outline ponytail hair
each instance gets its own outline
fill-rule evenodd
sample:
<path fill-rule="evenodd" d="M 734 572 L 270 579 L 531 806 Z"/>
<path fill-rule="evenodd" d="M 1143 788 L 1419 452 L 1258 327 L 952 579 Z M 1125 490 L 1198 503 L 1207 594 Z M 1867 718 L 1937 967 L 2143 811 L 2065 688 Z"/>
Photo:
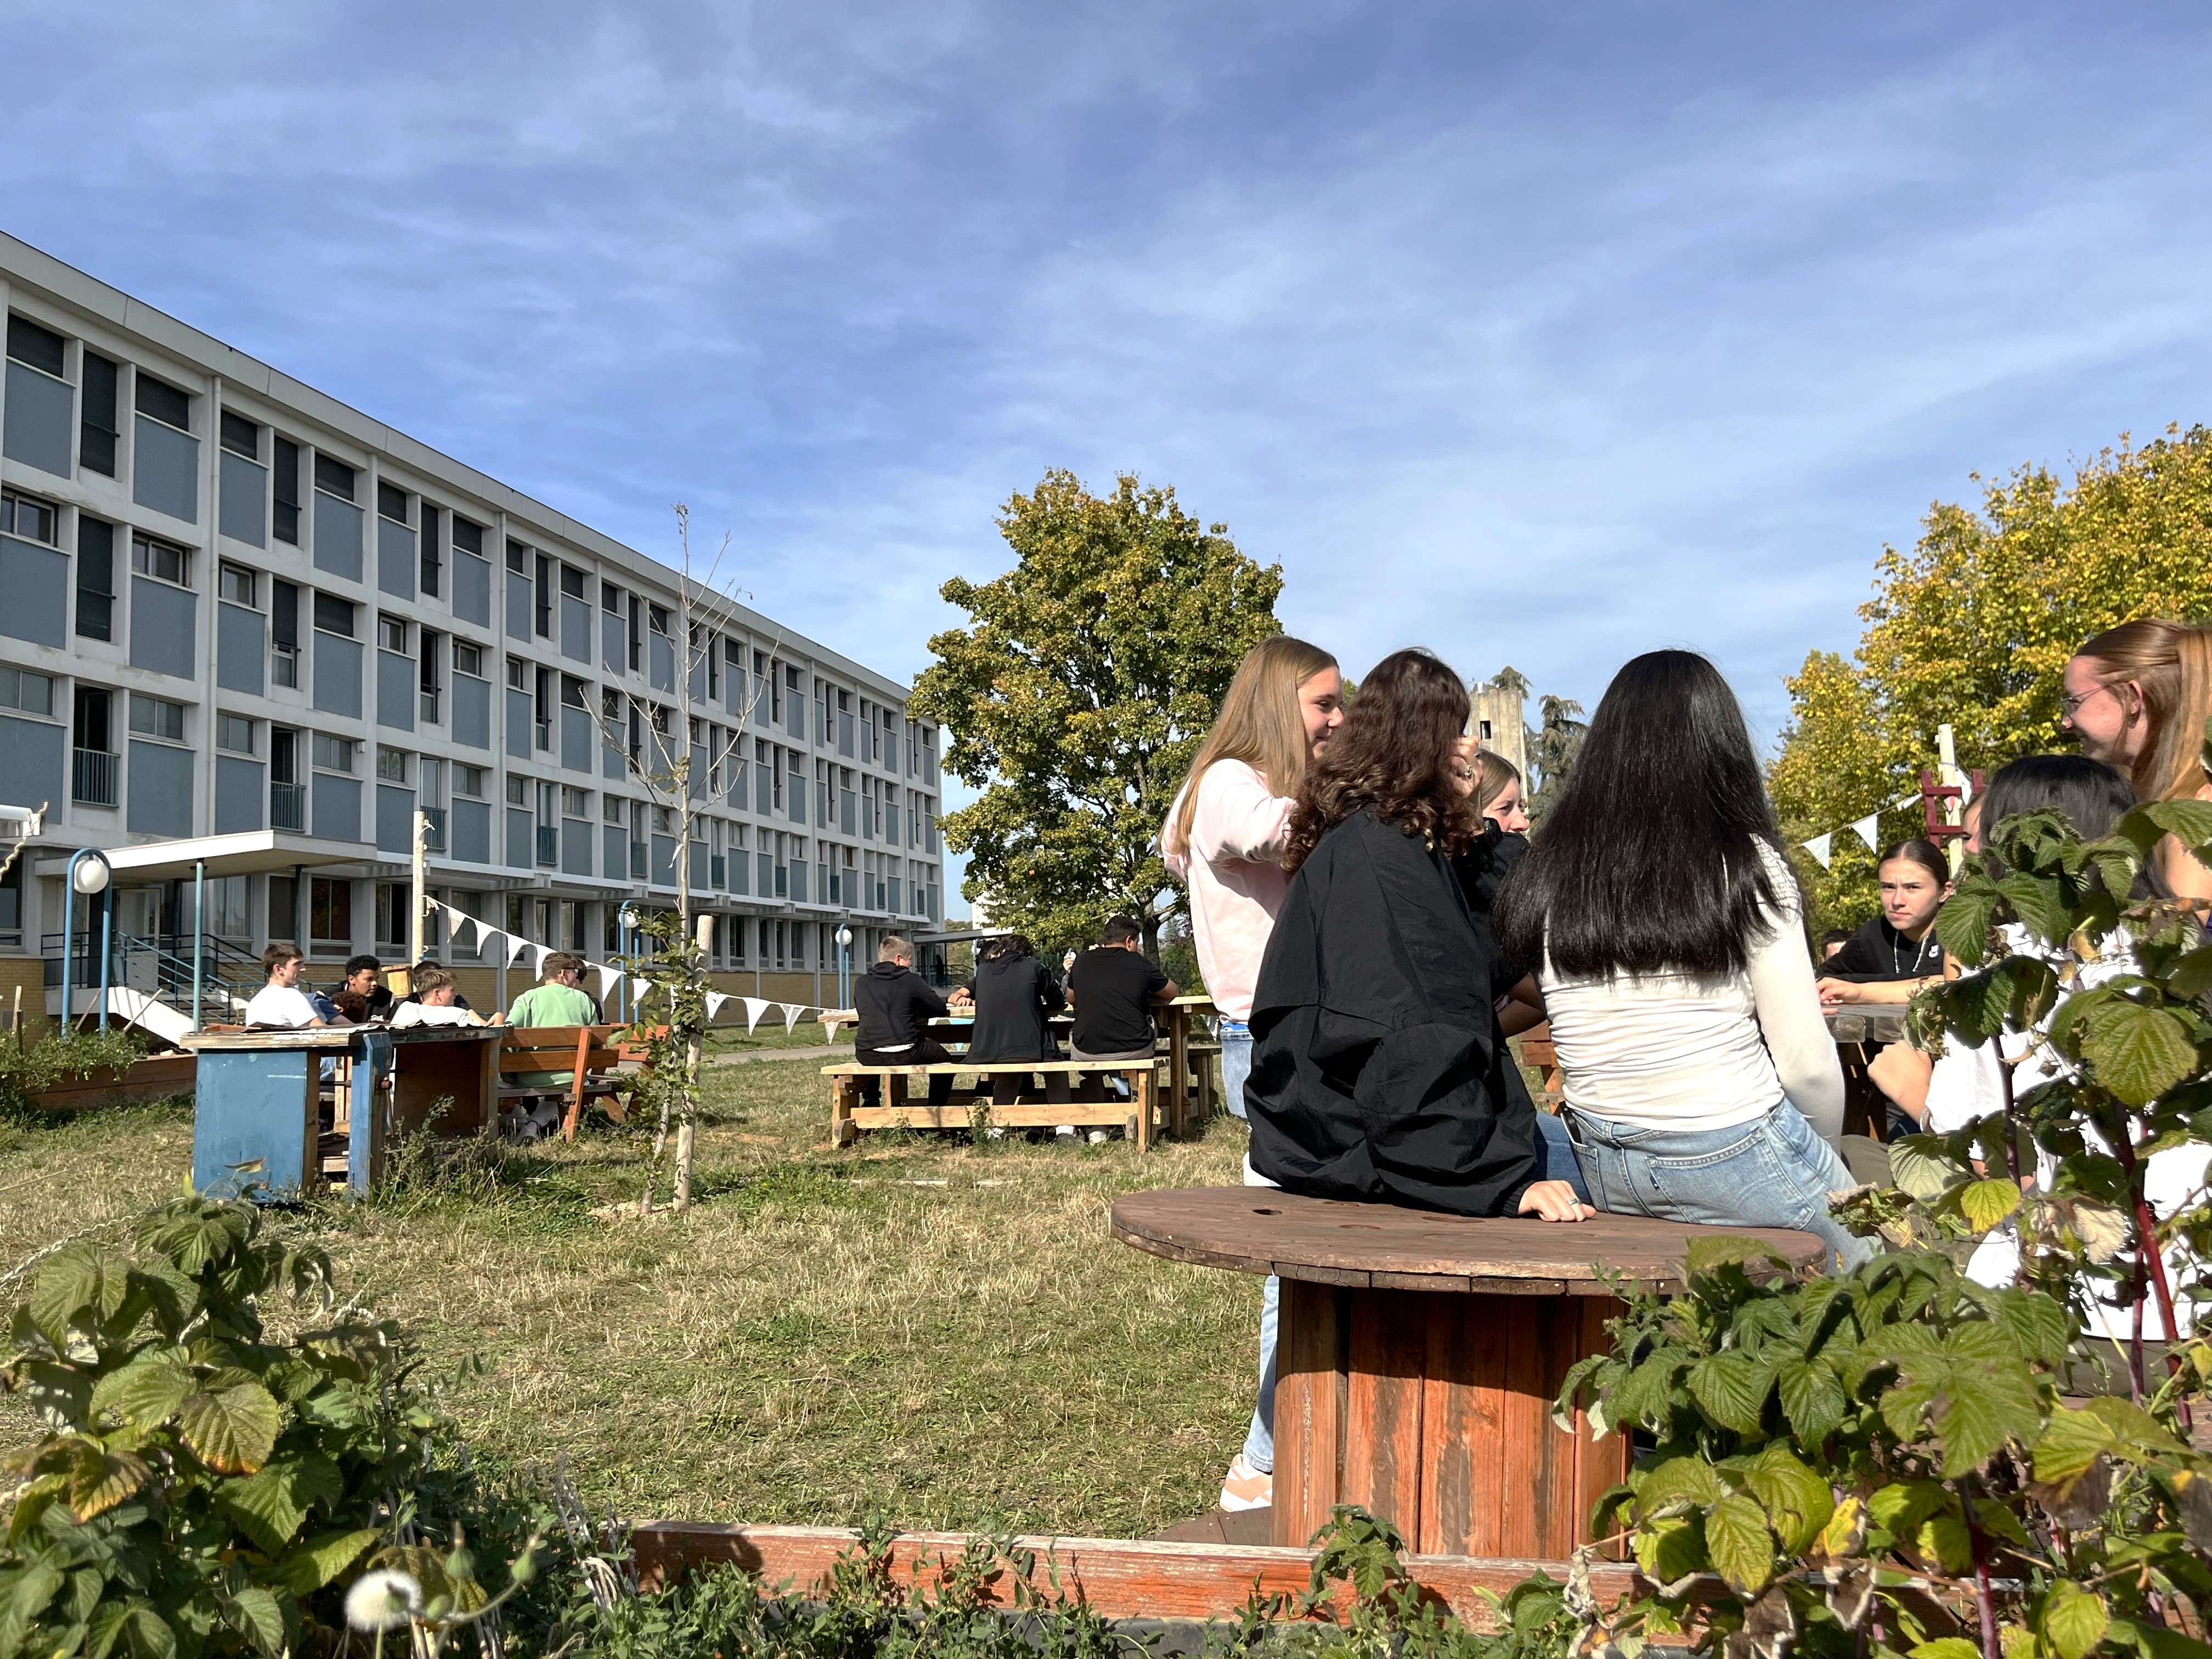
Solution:
<path fill-rule="evenodd" d="M 2212 783 L 2202 759 L 2208 718 L 2212 718 L 2212 629 L 2162 619 L 2136 619 L 2102 632 L 2081 644 L 2075 654 L 2096 664 L 2100 679 L 2114 685 L 2131 682 L 2141 689 L 2148 730 L 2129 777 L 2137 796 L 2143 801 L 2191 798 Z"/>

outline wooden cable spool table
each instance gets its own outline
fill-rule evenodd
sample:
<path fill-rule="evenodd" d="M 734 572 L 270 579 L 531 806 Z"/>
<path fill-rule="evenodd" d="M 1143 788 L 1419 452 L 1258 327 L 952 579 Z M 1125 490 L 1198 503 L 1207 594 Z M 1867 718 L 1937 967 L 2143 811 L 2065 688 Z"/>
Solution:
<path fill-rule="evenodd" d="M 1826 1011 L 1823 1017 L 1838 1049 L 1846 1083 L 1845 1133 L 1863 1134 L 1881 1142 L 1887 1139 L 1888 1103 L 1868 1073 L 1875 1054 L 1887 1044 L 1903 1040 L 1905 1034 L 1905 1004 L 1850 1004 Z"/>
<path fill-rule="evenodd" d="M 1617 1214 L 1560 1224 L 1526 1218 L 1475 1219 L 1390 1206 L 1313 1200 L 1264 1188 L 1208 1188 L 1131 1193 L 1113 1205 L 1110 1231 L 1123 1243 L 1168 1259 L 1282 1279 L 1276 1400 L 1273 1542 L 1299 1547 L 1328 1522 L 1332 1505 L 1353 1503 L 1395 1522 L 1416 1553 L 1563 1560 L 1588 1539 L 1592 1503 L 1625 1476 L 1632 1451 L 1625 1434 L 1598 1441 L 1579 1413 L 1571 1434 L 1553 1425 L 1552 1406 L 1569 1368 L 1607 1346 L 1603 1322 L 1621 1310 L 1600 1271 L 1655 1289 L 1679 1288 L 1686 1246 L 1697 1237 L 1742 1236 L 1765 1243 L 1795 1267 L 1819 1262 L 1825 1247 L 1815 1235 L 1784 1230 L 1703 1226 Z"/>

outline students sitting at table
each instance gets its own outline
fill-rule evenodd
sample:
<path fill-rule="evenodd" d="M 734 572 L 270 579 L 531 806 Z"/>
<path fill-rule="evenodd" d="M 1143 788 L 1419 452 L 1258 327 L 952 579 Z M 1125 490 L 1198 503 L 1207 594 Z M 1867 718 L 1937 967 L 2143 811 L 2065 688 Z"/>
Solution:
<path fill-rule="evenodd" d="M 434 957 L 426 957 L 416 963 L 410 973 L 410 990 L 407 996 L 400 1000 L 401 1005 L 421 1000 L 420 992 L 421 975 L 433 969 L 446 971 Z M 471 1003 L 456 988 L 448 1006 L 465 1011 L 472 1011 Z M 398 1024 L 395 1012 L 393 1023 Z"/>
<path fill-rule="evenodd" d="M 1824 1007 L 1904 1003 L 1925 985 L 1943 976 L 1944 954 L 1933 930 L 1936 914 L 1951 893 L 1951 872 L 1946 858 L 1930 841 L 1916 837 L 1899 842 L 1883 857 L 1877 868 L 1881 913 L 1863 924 L 1840 950 L 1825 957 L 1819 969 L 1818 988 Z"/>
<path fill-rule="evenodd" d="M 321 1013 L 300 984 L 307 965 L 302 953 L 293 945 L 280 943 L 270 945 L 260 957 L 267 982 L 246 1005 L 242 1019 L 248 1028 L 303 1029 L 352 1023 L 334 1012 L 329 1018 Z"/>
<path fill-rule="evenodd" d="M 1156 1032 L 1152 1016 L 1154 1006 L 1171 1001 L 1179 994 L 1177 985 L 1141 951 L 1141 927 L 1132 917 L 1115 916 L 1103 924 L 1097 945 L 1078 955 L 1069 969 L 1065 996 L 1074 1014 L 1069 1048 L 1070 1058 L 1080 1060 L 1146 1060 L 1156 1052 Z"/>
<path fill-rule="evenodd" d="M 460 1004 L 454 978 L 449 971 L 434 964 L 416 968 L 411 975 L 412 988 L 408 998 L 396 1005 L 391 1023 L 394 1030 L 413 1026 L 482 1026 L 503 1024 L 503 1017 L 496 1012 L 488 1020 Z"/>
<path fill-rule="evenodd" d="M 1589 1188 L 1600 1208 L 1689 1222 L 1796 1228 L 1819 1233 L 1846 1264 L 1865 1259 L 1872 1247 L 1829 1216 L 1829 1196 L 1856 1184 L 1830 1141 L 1842 1133 L 1846 1092 L 1840 1062 L 1820 1011 L 1802 927 L 1802 906 L 1741 710 L 1723 678 L 1703 657 L 1673 649 L 1641 655 L 1620 671 L 1597 708 L 1578 758 L 1530 852 L 1499 896 L 1499 942 L 1510 957 L 1537 963 L 1565 1091 L 1564 1116 Z"/>
<path fill-rule="evenodd" d="M 1577 1221 L 1592 1213 L 1567 1180 L 1551 1176 L 1535 1111 L 1508 1093 L 1503 1072 L 1511 1065 L 1494 1006 L 1492 954 L 1475 929 L 1451 861 L 1482 834 L 1462 733 L 1468 705 L 1464 683 L 1431 653 L 1412 649 L 1390 655 L 1365 678 L 1343 724 L 1306 772 L 1291 817 L 1284 864 L 1293 872 L 1266 951 L 1254 995 L 1250 1163 L 1258 1175 L 1289 1191 L 1328 1199 L 1388 1202 L 1470 1215 L 1535 1214 L 1547 1220 Z"/>
<path fill-rule="evenodd" d="M 854 985 L 855 1061 L 863 1066 L 948 1065 L 955 1057 L 925 1033 L 927 1022 L 946 1016 L 947 1000 L 913 969 L 914 946 L 903 938 L 890 935 L 879 944 L 878 961 Z M 934 1105 L 948 1102 L 954 1075 L 943 1072 L 928 1077 L 929 1101 Z M 880 1098 L 880 1079 L 871 1077 L 860 1079 L 860 1104 L 874 1106 Z"/>
<path fill-rule="evenodd" d="M 541 969 L 541 982 L 517 997 L 509 1012 L 507 1023 L 516 1028 L 579 1026 L 599 1024 L 598 1004 L 580 988 L 585 959 L 569 951 L 555 951 L 545 956 Z M 574 1082 L 574 1072 L 519 1073 L 514 1078 L 515 1087 L 546 1091 L 568 1089 Z"/>
<path fill-rule="evenodd" d="M 974 976 L 951 1000 L 954 1006 L 972 1006 L 975 1018 L 966 1059 L 973 1063 L 1056 1060 L 1057 1048 L 1048 1024 L 1048 1016 L 1065 1007 L 1065 995 L 1048 969 L 1036 958 L 1031 943 L 1024 935 L 1012 934 L 981 942 Z M 992 1079 L 994 1103 L 1010 1103 L 1021 1084 L 1018 1076 L 1008 1074 Z"/>
<path fill-rule="evenodd" d="M 334 1000 L 337 991 L 350 991 L 364 999 L 367 1019 L 386 1020 L 396 1000 L 393 994 L 383 981 L 381 967 L 376 956 L 363 953 L 347 959 L 343 981 L 332 993 Z"/>

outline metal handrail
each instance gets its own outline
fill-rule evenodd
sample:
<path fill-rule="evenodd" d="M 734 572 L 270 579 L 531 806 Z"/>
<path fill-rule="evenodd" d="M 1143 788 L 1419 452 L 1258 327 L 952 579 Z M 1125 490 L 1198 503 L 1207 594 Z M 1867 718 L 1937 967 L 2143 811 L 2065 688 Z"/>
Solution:
<path fill-rule="evenodd" d="M 111 752 L 79 748 L 73 750 L 72 800 L 79 804 L 111 807 L 118 805 L 120 756 Z"/>
<path fill-rule="evenodd" d="M 296 782 L 273 781 L 270 786 L 270 820 L 272 829 L 304 831 L 307 822 L 307 784 Z"/>

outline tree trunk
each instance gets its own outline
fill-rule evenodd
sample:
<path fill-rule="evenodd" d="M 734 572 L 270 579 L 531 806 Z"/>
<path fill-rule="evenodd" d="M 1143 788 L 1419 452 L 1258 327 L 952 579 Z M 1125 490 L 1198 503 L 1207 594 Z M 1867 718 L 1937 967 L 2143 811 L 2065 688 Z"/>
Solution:
<path fill-rule="evenodd" d="M 687 1212 L 690 1203 L 699 1085 L 703 1045 L 702 1036 L 695 1031 L 686 1042 L 684 1053 L 684 1100 L 677 1130 L 672 1208 L 678 1213 Z"/>
<path fill-rule="evenodd" d="M 1143 952 L 1149 958 L 1157 962 L 1159 953 L 1160 916 L 1148 908 L 1140 913 Z"/>

